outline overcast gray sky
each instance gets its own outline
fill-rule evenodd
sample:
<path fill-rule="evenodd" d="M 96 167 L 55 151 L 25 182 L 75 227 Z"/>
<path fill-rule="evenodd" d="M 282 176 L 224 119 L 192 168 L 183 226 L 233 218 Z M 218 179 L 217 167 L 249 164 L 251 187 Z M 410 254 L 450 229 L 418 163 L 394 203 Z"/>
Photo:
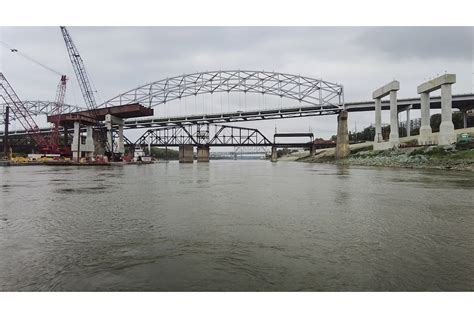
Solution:
<path fill-rule="evenodd" d="M 98 90 L 101 101 L 105 100 L 139 85 L 180 74 L 209 70 L 242 69 L 276 71 L 309 76 L 343 84 L 345 88 L 345 101 L 370 100 L 372 91 L 395 78 L 401 82 L 400 98 L 416 96 L 416 85 L 446 71 L 457 75 L 457 82 L 453 87 L 453 93 L 468 93 L 473 91 L 473 51 L 474 33 L 472 27 L 400 27 L 396 28 L 380 27 L 136 27 L 68 27 L 70 32 L 84 60 L 89 74 Z M 0 39 L 20 51 L 69 76 L 67 102 L 73 104 L 83 104 L 82 98 L 58 27 L 0 27 Z M 15 88 L 22 99 L 54 99 L 58 77 L 1 46 L 0 53 L 0 68 Z M 336 118 L 332 116 L 265 122 L 255 122 L 247 124 L 261 129 L 270 136 L 276 124 L 279 131 L 306 131 L 310 128 L 318 135 L 326 138 L 336 133 Z M 356 123 L 359 129 L 374 122 L 374 113 L 350 114 L 350 130 Z M 188 101 L 187 111 L 194 112 L 192 108 L 196 101 Z M 384 112 L 382 121 L 387 122 L 389 117 L 388 112 Z"/>

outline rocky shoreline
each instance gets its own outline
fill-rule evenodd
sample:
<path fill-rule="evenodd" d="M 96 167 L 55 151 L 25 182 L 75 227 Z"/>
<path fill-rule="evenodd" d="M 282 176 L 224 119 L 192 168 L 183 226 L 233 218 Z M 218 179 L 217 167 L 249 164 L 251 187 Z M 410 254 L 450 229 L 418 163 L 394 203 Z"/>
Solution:
<path fill-rule="evenodd" d="M 355 150 L 346 158 L 337 161 L 333 153 L 326 151 L 317 152 L 313 157 L 308 156 L 297 159 L 296 161 L 320 163 L 332 163 L 346 165 L 356 165 L 371 166 L 394 167 L 413 168 L 434 169 L 468 171 L 474 171 L 474 147 L 471 145 L 438 147 L 438 146 L 415 147 L 394 149 L 381 151 L 373 151 L 371 146 Z"/>

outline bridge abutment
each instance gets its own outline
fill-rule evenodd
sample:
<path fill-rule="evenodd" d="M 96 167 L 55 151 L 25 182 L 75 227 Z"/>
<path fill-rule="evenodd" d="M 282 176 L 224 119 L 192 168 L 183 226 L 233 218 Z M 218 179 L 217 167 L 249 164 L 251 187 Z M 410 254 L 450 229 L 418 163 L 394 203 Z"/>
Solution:
<path fill-rule="evenodd" d="M 193 145 L 180 145 L 179 148 L 179 163 L 193 163 Z"/>
<path fill-rule="evenodd" d="M 209 153 L 210 149 L 209 146 L 205 145 L 200 145 L 202 146 L 197 146 L 197 162 L 209 162 Z"/>
<path fill-rule="evenodd" d="M 348 113 L 346 110 L 342 110 L 338 116 L 338 127 L 337 138 L 336 151 L 335 153 L 336 159 L 341 159 L 347 157 L 350 153 L 349 141 L 348 126 L 347 122 L 348 118 Z"/>

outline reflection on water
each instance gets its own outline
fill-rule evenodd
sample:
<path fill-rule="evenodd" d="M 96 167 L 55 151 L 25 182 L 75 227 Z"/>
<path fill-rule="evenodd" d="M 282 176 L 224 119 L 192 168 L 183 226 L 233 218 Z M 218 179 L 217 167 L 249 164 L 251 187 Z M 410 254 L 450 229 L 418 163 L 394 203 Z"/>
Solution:
<path fill-rule="evenodd" d="M 283 162 L 275 164 L 264 161 L 215 161 L 208 164 L 180 165 L 174 162 L 140 166 L 94 167 L 0 167 L 0 290 L 318 290 L 474 290 L 474 221 L 473 208 L 474 173 L 338 166 Z"/>

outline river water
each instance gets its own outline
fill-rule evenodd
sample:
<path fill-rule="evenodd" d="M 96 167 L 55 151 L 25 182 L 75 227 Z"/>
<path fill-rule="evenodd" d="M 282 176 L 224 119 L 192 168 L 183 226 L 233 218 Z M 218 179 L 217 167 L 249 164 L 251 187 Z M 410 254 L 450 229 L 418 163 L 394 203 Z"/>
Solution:
<path fill-rule="evenodd" d="M 104 167 L 0 167 L 0 291 L 43 290 L 87 291 L 91 290 L 160 291 L 325 291 L 474 290 L 474 173 L 464 172 L 356 167 L 289 162 L 246 161 L 214 161 L 207 164 L 179 164 L 175 162 L 154 164 Z"/>

